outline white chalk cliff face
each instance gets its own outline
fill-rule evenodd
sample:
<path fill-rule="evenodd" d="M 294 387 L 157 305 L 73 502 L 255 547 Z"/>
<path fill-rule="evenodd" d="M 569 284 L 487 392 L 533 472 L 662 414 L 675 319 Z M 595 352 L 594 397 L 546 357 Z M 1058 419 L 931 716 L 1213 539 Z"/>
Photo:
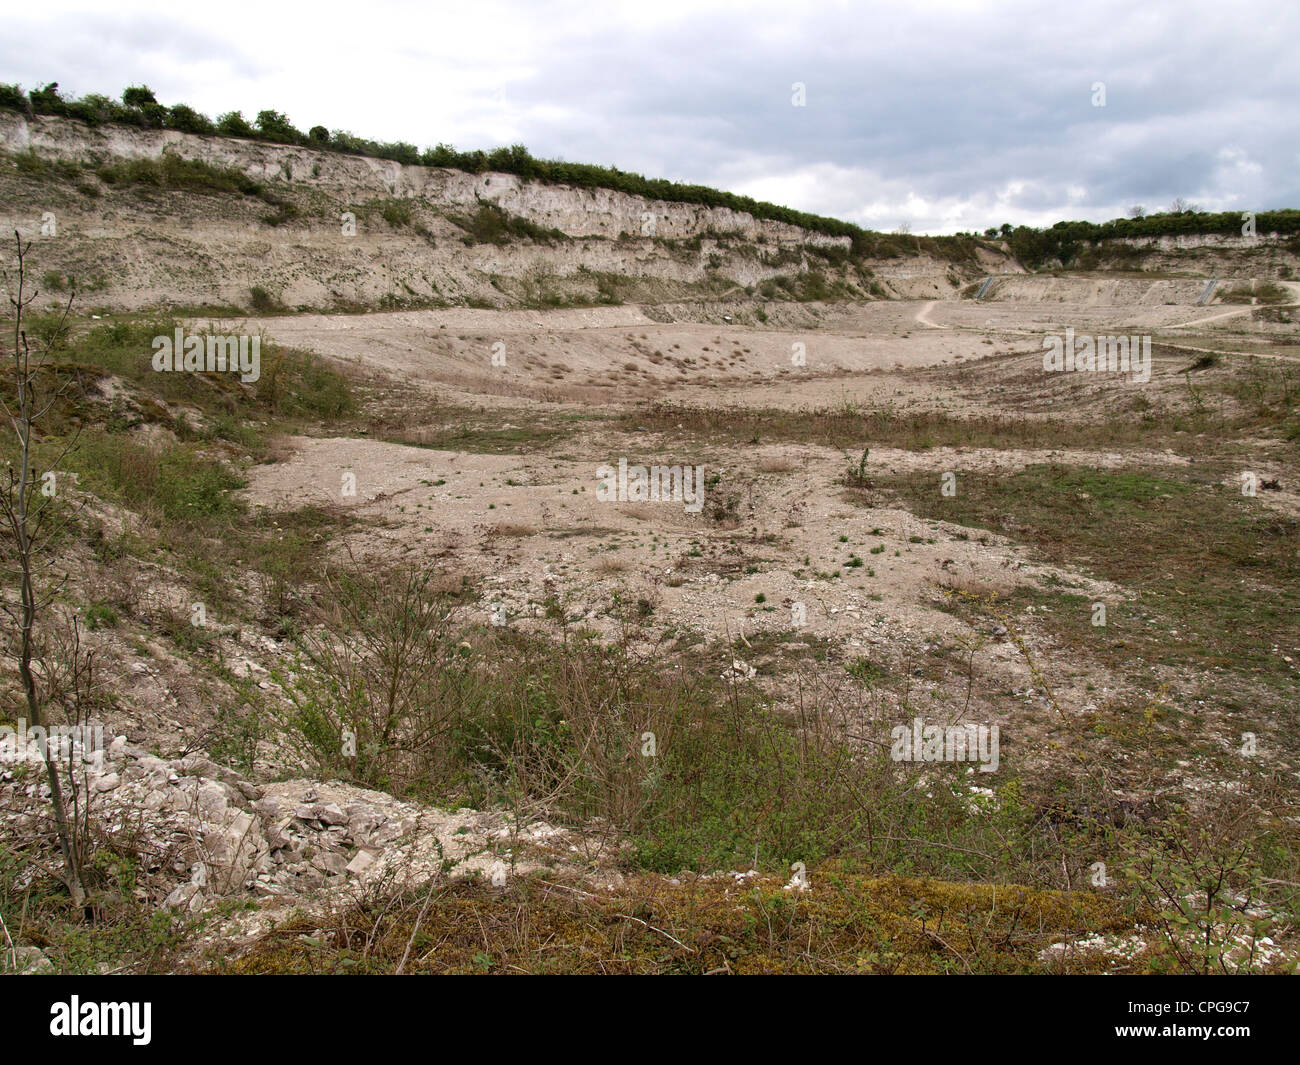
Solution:
<path fill-rule="evenodd" d="M 514 175 L 498 173 L 475 175 L 451 169 L 406 165 L 396 162 L 234 138 L 198 136 L 171 130 L 146 130 L 114 125 L 91 127 L 81 122 L 45 116 L 29 119 L 15 112 L 0 112 L 0 142 L 7 151 L 33 151 L 54 157 L 81 160 L 112 157 L 157 159 L 169 151 L 217 166 L 237 168 L 256 180 L 361 197 L 422 197 L 439 206 L 467 208 L 488 200 L 539 225 L 558 228 L 571 237 L 641 235 L 650 215 L 656 236 L 686 240 L 715 231 L 753 240 L 761 236 L 774 243 L 848 247 L 848 239 L 832 237 L 727 209 L 649 200 L 608 189 L 582 189 L 523 181 Z"/>
<path fill-rule="evenodd" d="M 0 224 L 39 239 L 43 214 L 54 213 L 59 237 L 44 248 L 49 267 L 78 278 L 87 305 L 122 311 L 158 305 L 217 304 L 246 307 L 256 286 L 287 306 L 321 310 L 463 305 L 540 307 L 600 303 L 647 303 L 734 298 L 770 279 L 820 273 L 842 299 L 947 294 L 998 264 L 972 263 L 959 268 L 921 255 L 876 263 L 866 272 L 828 261 L 815 250 L 847 249 L 848 241 L 725 209 L 647 200 L 615 191 L 542 184 L 495 172 L 481 175 L 231 138 L 208 137 L 0 112 L 0 148 L 88 166 L 80 175 L 23 175 L 15 166 L 0 168 Z M 128 159 L 159 159 L 165 153 L 243 172 L 296 210 L 278 218 L 271 204 L 254 197 L 103 182 L 92 167 Z M 459 224 L 485 204 L 496 204 L 509 215 L 563 235 L 539 240 L 515 235 L 498 244 L 474 242 Z M 405 218 L 382 209 L 398 200 Z M 345 225 L 345 211 L 355 216 L 354 230 Z"/>

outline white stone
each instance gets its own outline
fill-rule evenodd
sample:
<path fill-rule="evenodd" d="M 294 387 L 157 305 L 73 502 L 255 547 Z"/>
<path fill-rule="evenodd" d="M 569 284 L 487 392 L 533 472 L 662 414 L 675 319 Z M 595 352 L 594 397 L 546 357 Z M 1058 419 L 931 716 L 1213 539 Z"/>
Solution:
<path fill-rule="evenodd" d="M 376 855 L 369 850 L 361 848 L 347 865 L 345 870 L 354 875 L 359 875 L 376 862 Z"/>

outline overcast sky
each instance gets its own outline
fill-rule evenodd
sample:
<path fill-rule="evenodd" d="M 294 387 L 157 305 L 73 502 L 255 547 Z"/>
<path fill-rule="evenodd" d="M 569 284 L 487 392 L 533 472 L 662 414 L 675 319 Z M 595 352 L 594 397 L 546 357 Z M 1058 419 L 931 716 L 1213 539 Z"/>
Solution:
<path fill-rule="evenodd" d="M 649 175 L 706 184 L 889 231 L 905 221 L 917 233 L 948 233 L 1010 222 L 1040 225 L 1066 218 L 1109 220 L 1138 202 L 1156 210 L 1180 195 L 1208 210 L 1259 210 L 1300 206 L 1300 5 L 1295 0 L 1018 2 L 996 3 L 893 0 L 889 4 L 688 0 L 583 3 L 480 0 L 416 3 L 374 0 L 341 8 L 232 0 L 200 7 L 120 0 L 109 5 L 45 1 L 6 14 L 0 44 L 0 79 L 30 87 L 56 80 L 64 92 L 117 94 L 128 84 L 148 83 L 163 104 L 185 102 L 205 112 L 281 110 L 303 129 L 319 124 L 379 139 L 475 148 L 522 142 L 539 156 L 613 165 Z"/>

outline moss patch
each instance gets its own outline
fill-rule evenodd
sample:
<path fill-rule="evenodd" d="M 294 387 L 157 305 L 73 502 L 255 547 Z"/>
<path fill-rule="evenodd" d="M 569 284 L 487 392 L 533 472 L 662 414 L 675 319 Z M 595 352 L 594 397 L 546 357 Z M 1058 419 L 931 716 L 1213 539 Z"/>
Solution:
<path fill-rule="evenodd" d="M 1022 973 L 1062 968 L 1037 957 L 1051 943 L 1100 933 L 1132 931 L 1134 918 L 1100 893 L 1037 891 L 1022 887 L 925 881 L 897 877 L 867 878 L 830 867 L 812 872 L 808 891 L 790 891 L 776 878 L 635 877 L 613 892 L 598 894 L 536 877 L 518 879 L 506 890 L 493 890 L 479 881 L 460 880 L 437 888 L 417 930 L 423 895 L 369 902 L 323 924 L 310 917 L 297 918 L 265 937 L 227 968 L 237 973 L 393 972 L 410 944 L 406 970 L 413 973 L 793 974 L 798 973 Z M 1106 963 L 1095 957 L 1079 967 L 1102 969 Z"/>

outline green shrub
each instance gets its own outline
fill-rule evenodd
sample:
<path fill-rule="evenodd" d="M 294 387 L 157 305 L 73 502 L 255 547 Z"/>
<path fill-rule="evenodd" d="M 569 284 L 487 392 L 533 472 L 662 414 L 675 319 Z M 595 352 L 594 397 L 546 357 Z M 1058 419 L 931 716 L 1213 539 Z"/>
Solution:
<path fill-rule="evenodd" d="M 169 109 L 168 116 L 168 125 L 172 128 L 184 132 L 201 135 L 215 133 L 216 125 L 207 117 L 185 104 L 176 104 Z"/>
<path fill-rule="evenodd" d="M 258 113 L 256 120 L 257 131 L 265 139 L 287 144 L 301 144 L 305 139 L 302 133 L 296 129 L 284 114 L 273 110 L 263 110 Z"/>
<path fill-rule="evenodd" d="M 16 84 L 0 83 L 0 108 L 15 110 L 26 110 L 28 106 L 28 101 L 20 86 Z"/>
<path fill-rule="evenodd" d="M 216 128 L 218 133 L 229 136 L 250 138 L 255 135 L 254 129 L 244 118 L 240 111 L 232 111 L 219 116 L 216 122 Z"/>
<path fill-rule="evenodd" d="M 130 86 L 124 90 L 121 96 L 122 102 L 126 107 L 142 107 L 148 104 L 158 104 L 155 95 L 147 86 Z"/>
<path fill-rule="evenodd" d="M 267 313 L 272 312 L 280 308 L 280 302 L 269 290 L 260 285 L 253 285 L 250 291 L 250 305 L 253 310 L 260 313 Z"/>
<path fill-rule="evenodd" d="M 380 210 L 381 217 L 391 226 L 397 227 L 410 225 L 413 217 L 412 207 L 409 200 L 391 199 L 384 202 Z"/>
<path fill-rule="evenodd" d="M 449 216 L 450 220 L 467 232 L 466 243 L 504 245 L 515 239 L 531 239 L 545 244 L 558 239 L 567 239 L 564 233 L 557 229 L 546 229 L 522 217 L 512 216 L 495 204 L 482 204 L 473 216 Z"/>
<path fill-rule="evenodd" d="M 84 614 L 85 623 L 88 630 L 93 632 L 101 628 L 108 628 L 115 627 L 120 619 L 110 605 L 103 603 L 96 603 L 87 607 Z"/>

